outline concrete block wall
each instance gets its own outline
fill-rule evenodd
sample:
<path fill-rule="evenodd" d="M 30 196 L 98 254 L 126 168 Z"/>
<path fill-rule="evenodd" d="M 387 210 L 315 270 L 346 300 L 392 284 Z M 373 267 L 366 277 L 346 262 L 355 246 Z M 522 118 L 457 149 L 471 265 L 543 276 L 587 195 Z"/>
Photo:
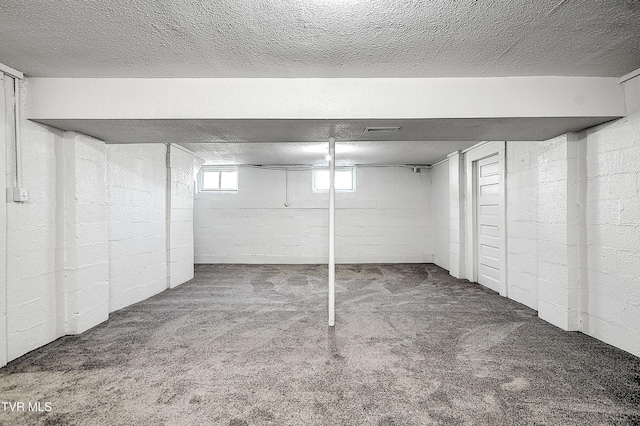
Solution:
<path fill-rule="evenodd" d="M 66 132 L 57 148 L 57 154 L 62 154 L 64 167 L 59 167 L 56 181 L 58 218 L 62 218 L 62 233 L 58 232 L 58 245 L 63 251 L 61 274 L 58 278 L 58 285 L 61 286 L 63 304 L 58 304 L 58 334 L 78 334 L 108 319 L 109 309 L 109 276 L 108 231 L 106 199 L 106 150 L 104 142 L 76 133 Z"/>
<path fill-rule="evenodd" d="M 509 297 L 538 310 L 540 317 L 566 330 L 578 330 L 640 357 L 640 215 L 640 78 L 625 83 L 628 116 L 575 134 L 566 134 L 545 142 L 507 142 L 507 192 Z"/>
<path fill-rule="evenodd" d="M 25 203 L 3 202 L 4 212 L 0 210 L 0 220 L 6 220 L 6 238 L 2 247 L 6 255 L 6 272 L 1 275 L 7 291 L 2 320 L 6 325 L 6 333 L 1 336 L 6 356 L 0 360 L 0 366 L 63 335 L 78 334 L 106 320 L 110 312 L 129 305 L 166 289 L 171 277 L 173 287 L 189 280 L 189 268 L 193 269 L 192 251 L 177 236 L 172 245 L 177 273 L 168 278 L 166 235 L 166 180 L 165 145 L 110 145 L 83 135 L 63 132 L 24 120 L 22 124 L 22 153 L 21 158 L 23 186 L 29 189 L 30 199 Z M 193 156 L 176 154 L 175 165 L 184 172 L 174 174 L 171 187 L 176 189 L 170 206 L 175 212 L 170 228 L 173 233 L 192 232 L 188 213 L 193 186 Z M 3 156 L 3 182 L 6 188 L 13 187 L 14 165 L 13 141 L 4 140 L 7 154 Z M 12 128 L 5 133 L 13 134 Z"/>
<path fill-rule="evenodd" d="M 194 213 L 195 263 L 326 263 L 328 238 L 326 234 L 328 215 L 319 194 L 311 194 L 311 173 L 307 171 L 291 171 L 248 168 L 241 168 L 238 177 L 239 193 L 197 193 L 194 202 Z M 285 175 L 288 175 L 289 207 L 285 207 Z"/>
<path fill-rule="evenodd" d="M 200 193 L 196 195 L 194 207 L 195 263 L 326 263 L 328 255 L 328 194 L 312 193 L 312 174 L 310 170 L 289 171 L 248 168 L 241 168 L 239 175 L 239 190 L 237 194 L 222 194 Z M 336 194 L 336 261 L 341 263 L 362 262 L 432 262 L 433 234 L 431 222 L 431 177 L 428 169 L 416 174 L 407 168 L 357 167 L 356 192 Z M 285 207 L 285 176 L 288 176 L 288 193 L 289 207 Z"/>
<path fill-rule="evenodd" d="M 538 310 L 538 162 L 539 142 L 527 141 L 510 141 L 507 146 L 506 155 L 507 170 L 506 189 L 507 214 L 508 284 L 508 293 L 509 297 L 533 309 Z"/>
<path fill-rule="evenodd" d="M 541 318 L 565 330 L 579 330 L 579 299 L 576 292 L 579 287 L 577 272 L 580 266 L 579 259 L 572 255 L 574 249 L 579 243 L 576 230 L 579 220 L 575 212 L 579 202 L 576 184 L 579 178 L 576 165 L 578 153 L 576 135 L 566 134 L 550 140 L 538 143 L 539 147 L 537 160 L 538 176 L 538 313 Z"/>
<path fill-rule="evenodd" d="M 170 153 L 171 177 L 171 200 L 170 253 L 169 257 L 170 287 L 174 287 L 194 278 L 194 246 L 193 223 L 193 202 L 195 189 L 193 155 L 176 147 L 172 147 Z"/>
<path fill-rule="evenodd" d="M 112 312 L 147 298 L 168 288 L 166 234 L 166 146 L 162 144 L 135 144 L 131 145 L 107 145 L 107 196 L 110 292 L 108 309 Z"/>
<path fill-rule="evenodd" d="M 0 206 L 0 286 L 0 366 L 63 335 L 81 333 L 107 319 L 110 311 L 128 305 L 165 289 L 170 281 L 173 286 L 188 280 L 193 267 L 193 251 L 182 234 L 192 232 L 189 215 L 193 194 L 193 156 L 184 152 L 174 154 L 175 171 L 172 180 L 171 208 L 174 220 L 167 226 L 165 145 L 136 145 L 116 146 L 82 135 L 58 130 L 22 119 L 20 123 L 21 135 L 21 153 L 19 160 L 23 186 L 29 190 L 29 200 L 24 203 L 12 202 L 11 190 L 16 184 L 15 129 L 13 111 L 13 80 L 3 78 L 0 94 L 0 180 L 7 193 L 7 201 Z M 169 277 L 167 259 L 174 253 L 175 274 Z M 167 246 L 166 229 L 170 229 L 174 238 L 170 253 Z M 22 83 L 23 103 L 28 93 L 28 81 Z"/>
<path fill-rule="evenodd" d="M 449 175 L 449 161 L 448 159 L 433 166 L 431 170 L 432 178 L 432 214 L 434 238 L 434 263 L 443 268 L 449 270 L 450 257 L 450 198 Z"/>
<path fill-rule="evenodd" d="M 540 317 L 565 330 L 578 330 L 640 357 L 640 220 L 640 78 L 625 83 L 628 116 L 575 134 L 565 134 L 547 141 L 508 142 L 506 150 L 507 256 L 508 297 L 537 310 Z M 434 235 L 439 235 L 442 218 L 435 205 L 443 200 L 442 192 L 448 185 L 451 260 L 449 264 L 450 273 L 456 277 L 459 272 L 457 245 L 468 243 L 466 236 L 456 233 L 465 201 L 459 198 L 461 177 L 459 161 L 465 154 L 453 153 L 448 158 L 449 180 L 447 185 L 438 164 L 432 172 L 433 215 Z M 436 237 L 435 254 L 440 252 L 440 239 Z"/>
<path fill-rule="evenodd" d="M 58 300 L 61 289 L 57 278 L 63 270 L 57 236 L 61 229 L 58 225 L 61 219 L 56 213 L 57 202 L 56 173 L 57 167 L 56 144 L 62 142 L 62 132 L 29 122 L 22 122 L 22 185 L 29 190 L 30 201 L 26 203 L 7 202 L 7 263 L 6 267 L 7 351 L 7 362 L 60 337 L 58 326 Z M 12 139 L 6 141 L 6 152 L 7 188 L 14 187 L 15 159 Z M 12 116 L 6 125 L 13 132 Z"/>
<path fill-rule="evenodd" d="M 357 172 L 357 192 L 345 193 L 336 195 L 336 262 L 345 263 L 398 263 L 413 262 L 420 263 L 433 261 L 433 238 L 431 194 L 431 171 L 425 168 L 419 173 L 414 173 L 410 168 L 390 167 L 358 167 Z"/>
<path fill-rule="evenodd" d="M 63 335 L 79 333 L 107 319 L 108 278 L 107 273 L 107 242 L 105 160 L 104 143 L 84 136 L 68 133 L 23 120 L 21 124 L 21 149 L 20 164 L 22 184 L 29 192 L 29 202 L 14 203 L 9 194 L 4 204 L 6 225 L 6 274 L 2 273 L 6 290 L 6 314 L 2 317 L 6 324 L 6 356 L 1 365 L 53 340 Z M 9 191 L 15 184 L 14 118 L 12 111 L 4 121 L 3 149 L 4 187 Z M 6 87 L 5 94 L 13 100 L 12 89 Z"/>
<path fill-rule="evenodd" d="M 29 201 L 22 203 L 13 202 L 11 190 L 16 184 L 16 170 L 13 79 L 3 78 L 0 91 L 0 184 L 8 193 L 0 208 L 0 366 L 63 335 L 81 333 L 107 319 L 110 311 L 135 302 L 167 288 L 170 278 L 173 286 L 189 279 L 189 268 L 193 268 L 192 252 L 182 235 L 192 231 L 188 211 L 191 205 L 193 185 L 193 157 L 187 153 L 174 155 L 176 170 L 173 176 L 170 208 L 175 219 L 167 225 L 165 145 L 138 145 L 116 146 L 82 135 L 58 130 L 22 119 L 20 123 L 21 136 L 21 153 L 19 160 L 23 187 L 29 190 Z M 176 275 L 168 276 L 168 256 L 174 254 Z M 166 229 L 170 229 L 175 238 L 171 247 L 167 246 Z M 28 93 L 28 81 L 21 83 L 23 104 Z"/>
<path fill-rule="evenodd" d="M 448 156 L 449 175 L 448 186 L 450 206 L 449 213 L 449 230 L 450 234 L 449 245 L 450 252 L 449 269 L 451 275 L 457 278 L 464 278 L 466 273 L 465 254 L 466 247 L 465 242 L 465 178 L 464 155 L 460 152 L 455 152 Z"/>
<path fill-rule="evenodd" d="M 581 252 L 584 241 L 580 158 L 580 142 L 577 134 L 566 134 L 547 141 L 535 142 L 509 142 L 507 152 L 507 198 L 508 256 L 507 260 L 508 276 L 508 297 L 537 310 L 541 318 L 565 330 L 580 330 Z"/>
<path fill-rule="evenodd" d="M 586 247 L 586 263 L 583 267 L 587 277 L 582 289 L 582 332 L 640 356 L 640 111 L 622 119 L 599 126 L 581 133 L 581 144 L 586 147 L 586 211 L 585 215 Z"/>

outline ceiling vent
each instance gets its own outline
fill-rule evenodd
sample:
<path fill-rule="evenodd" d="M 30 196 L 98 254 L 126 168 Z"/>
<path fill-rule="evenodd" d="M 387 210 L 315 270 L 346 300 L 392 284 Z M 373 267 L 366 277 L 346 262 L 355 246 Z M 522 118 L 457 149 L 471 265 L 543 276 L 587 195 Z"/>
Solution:
<path fill-rule="evenodd" d="M 378 127 L 366 127 L 364 131 L 366 133 L 388 133 L 395 132 L 401 128 L 398 126 L 380 126 Z"/>

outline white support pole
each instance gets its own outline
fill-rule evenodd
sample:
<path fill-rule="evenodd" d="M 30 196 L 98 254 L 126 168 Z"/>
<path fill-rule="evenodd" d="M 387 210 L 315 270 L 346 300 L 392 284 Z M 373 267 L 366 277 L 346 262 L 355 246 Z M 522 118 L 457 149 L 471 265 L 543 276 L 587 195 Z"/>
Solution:
<path fill-rule="evenodd" d="M 335 326 L 335 138 L 329 138 L 329 172 L 330 176 L 329 199 L 329 267 L 328 304 L 328 324 L 331 328 Z"/>
<path fill-rule="evenodd" d="M 172 181 L 171 158 L 171 152 L 172 144 L 168 143 L 166 146 L 166 178 L 165 201 L 165 229 L 166 237 L 165 235 L 166 257 L 166 287 L 167 289 L 171 288 L 171 231 L 172 227 L 171 223 L 172 219 L 172 210 L 171 212 L 172 202 L 171 198 L 172 192 Z"/>

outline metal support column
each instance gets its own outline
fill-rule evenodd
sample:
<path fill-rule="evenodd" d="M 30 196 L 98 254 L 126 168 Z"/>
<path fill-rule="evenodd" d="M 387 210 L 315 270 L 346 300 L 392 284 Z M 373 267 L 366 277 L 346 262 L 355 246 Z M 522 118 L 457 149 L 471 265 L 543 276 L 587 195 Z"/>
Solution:
<path fill-rule="evenodd" d="M 335 324 L 335 138 L 329 138 L 329 173 L 330 177 L 329 196 L 329 269 L 328 274 L 329 278 L 328 293 L 328 325 L 332 328 Z"/>

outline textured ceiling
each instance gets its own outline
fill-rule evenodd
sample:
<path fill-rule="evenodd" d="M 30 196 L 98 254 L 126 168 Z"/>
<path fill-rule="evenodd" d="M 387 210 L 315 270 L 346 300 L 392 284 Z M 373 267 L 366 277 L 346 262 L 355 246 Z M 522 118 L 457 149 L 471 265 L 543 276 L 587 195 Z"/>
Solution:
<path fill-rule="evenodd" d="M 88 1 L 84 0 L 3 0 L 0 4 L 0 62 L 33 76 L 46 77 L 418 77 L 556 75 L 619 77 L 640 67 L 640 0 L 462 0 L 408 1 L 386 0 L 265 0 L 252 2 L 232 0 L 135 0 Z"/>
<path fill-rule="evenodd" d="M 335 137 L 337 141 L 337 155 L 340 162 L 352 164 L 432 164 L 444 158 L 448 153 L 468 147 L 482 140 L 531 140 L 531 135 L 535 135 L 539 141 L 564 133 L 583 129 L 605 120 L 597 117 L 569 117 L 561 118 L 442 119 L 366 120 L 55 120 L 39 120 L 39 122 L 62 129 L 80 132 L 113 143 L 178 143 L 194 151 L 205 161 L 215 164 L 318 164 L 324 162 L 328 137 Z M 364 133 L 366 126 L 400 126 L 399 130 L 393 133 Z"/>
<path fill-rule="evenodd" d="M 328 142 L 310 142 L 268 143 L 218 143 L 196 144 L 180 144 L 191 150 L 208 163 L 222 165 L 238 165 L 242 164 L 263 165 L 327 165 Z M 453 151 L 465 149 L 475 144 L 475 142 L 445 141 L 436 142 L 412 141 L 377 141 L 375 142 L 336 142 L 336 163 L 347 165 L 430 165 L 444 158 Z"/>
<path fill-rule="evenodd" d="M 90 119 L 37 119 L 41 123 L 64 130 L 80 132 L 111 143 L 169 143 L 174 142 L 193 143 L 248 142 L 325 142 L 331 137 L 344 141 L 470 141 L 493 140 L 545 140 L 566 132 L 581 130 L 611 119 L 606 117 L 543 117 L 537 118 L 428 119 L 318 120 L 290 119 L 286 120 L 264 119 L 164 119 L 160 120 Z M 400 126 L 399 130 L 392 133 L 364 133 L 367 126 Z"/>
<path fill-rule="evenodd" d="M 591 76 L 620 77 L 640 67 L 640 0 L 427 0 L 262 0 L 253 2 L 232 0 L 121 0 L 99 1 L 73 0 L 1 0 L 0 5 L 0 62 L 34 77 L 211 77 L 359 78 L 535 76 Z M 566 131 L 583 129 L 595 123 L 579 118 L 481 121 L 423 120 L 401 122 L 355 123 L 349 120 L 317 121 L 240 121 L 173 120 L 154 121 L 82 120 L 72 123 L 48 122 L 55 127 L 78 131 L 112 142 L 184 142 L 206 160 L 223 163 L 278 164 L 317 164 L 323 144 L 308 143 L 334 136 L 340 140 L 364 141 L 338 144 L 338 154 L 342 161 L 360 164 L 430 164 L 476 140 L 498 139 L 525 140 L 533 128 L 539 137 L 542 128 L 551 137 Z M 394 134 L 363 136 L 361 125 L 401 125 L 402 130 Z M 461 142 L 419 142 L 424 139 Z"/>

